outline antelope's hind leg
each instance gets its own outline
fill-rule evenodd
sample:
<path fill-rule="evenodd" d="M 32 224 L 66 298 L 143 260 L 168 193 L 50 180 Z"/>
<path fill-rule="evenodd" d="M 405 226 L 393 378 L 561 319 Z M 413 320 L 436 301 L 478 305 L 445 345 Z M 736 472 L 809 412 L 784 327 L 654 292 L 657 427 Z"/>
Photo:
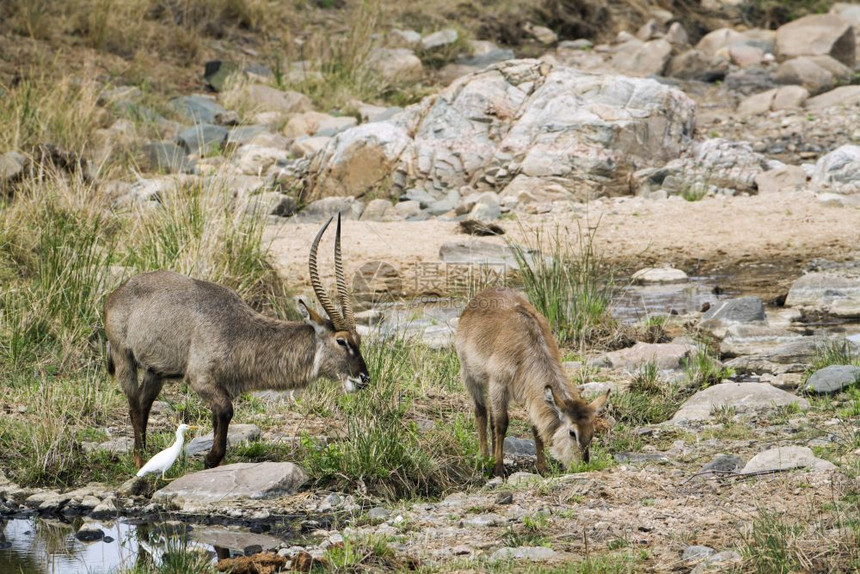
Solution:
<path fill-rule="evenodd" d="M 145 370 L 143 375 L 143 379 L 139 390 L 140 416 L 140 421 L 142 433 L 143 448 L 146 449 L 146 436 L 149 417 L 152 405 L 162 389 L 165 380 L 149 370 Z"/>
<path fill-rule="evenodd" d="M 129 352 L 119 352 L 111 345 L 111 357 L 114 365 L 116 378 L 128 401 L 129 407 L 129 413 L 133 430 L 134 441 L 133 454 L 135 463 L 138 468 L 142 467 L 145 461 L 144 457 L 146 425 L 143 421 L 140 399 L 141 390 L 138 381 L 137 364 Z"/>

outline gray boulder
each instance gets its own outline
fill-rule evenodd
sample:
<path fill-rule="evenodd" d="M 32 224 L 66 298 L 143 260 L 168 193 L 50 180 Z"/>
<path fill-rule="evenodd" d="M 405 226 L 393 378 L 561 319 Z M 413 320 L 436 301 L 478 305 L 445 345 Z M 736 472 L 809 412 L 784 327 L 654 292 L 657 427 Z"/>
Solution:
<path fill-rule="evenodd" d="M 692 420 L 706 420 L 710 418 L 714 410 L 725 406 L 733 407 L 738 414 L 761 410 L 769 410 L 777 407 L 796 403 L 803 410 L 809 409 L 808 401 L 774 387 L 768 384 L 723 382 L 703 390 L 690 397 L 680 408 L 669 422 L 674 423 Z"/>
<path fill-rule="evenodd" d="M 811 392 L 819 395 L 836 393 L 850 386 L 860 383 L 860 367 L 852 365 L 831 365 L 818 370 L 811 375 L 807 381 L 806 386 L 807 392 Z"/>
<path fill-rule="evenodd" d="M 213 504 L 248 499 L 258 500 L 269 499 L 296 492 L 298 488 L 306 482 L 308 477 L 302 469 L 289 462 L 265 462 L 261 463 L 240 463 L 222 466 L 182 476 L 164 488 L 153 494 L 153 500 L 159 502 L 170 502 L 184 510 L 197 510 L 209 507 Z"/>
<path fill-rule="evenodd" d="M 201 123 L 180 132 L 177 137 L 177 143 L 184 148 L 187 153 L 202 155 L 218 151 L 223 147 L 226 142 L 229 130 L 222 126 L 204 123 Z"/>

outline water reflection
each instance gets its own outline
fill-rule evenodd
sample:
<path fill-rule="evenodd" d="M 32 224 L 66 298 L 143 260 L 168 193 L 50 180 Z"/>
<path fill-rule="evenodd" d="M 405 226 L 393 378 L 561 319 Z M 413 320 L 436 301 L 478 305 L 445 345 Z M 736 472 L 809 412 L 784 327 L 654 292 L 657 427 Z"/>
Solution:
<path fill-rule="evenodd" d="M 83 542 L 74 537 L 83 522 L 79 519 L 71 523 L 33 517 L 0 520 L 0 573 L 34 574 L 116 574 L 125 572 L 178 571 L 197 571 L 216 561 L 241 552 L 246 546 L 259 545 L 265 549 L 277 548 L 283 541 L 279 538 L 264 534 L 253 534 L 246 530 L 219 526 L 199 526 L 192 528 L 180 522 L 138 523 L 122 521 L 92 523 L 105 533 L 104 539 L 92 542 Z"/>

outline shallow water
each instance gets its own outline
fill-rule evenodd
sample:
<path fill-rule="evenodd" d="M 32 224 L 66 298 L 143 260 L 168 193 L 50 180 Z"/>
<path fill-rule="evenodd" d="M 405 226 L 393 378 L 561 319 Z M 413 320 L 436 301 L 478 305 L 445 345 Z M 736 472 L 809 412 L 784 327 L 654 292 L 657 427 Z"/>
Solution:
<path fill-rule="evenodd" d="M 259 543 L 264 549 L 276 546 L 283 540 L 266 534 L 254 534 L 246 530 L 219 526 L 201 526 L 191 528 L 187 534 L 184 525 L 147 523 L 140 524 L 124 521 L 91 523 L 101 528 L 105 534 L 105 539 L 92 542 L 83 542 L 76 539 L 75 534 L 80 525 L 80 521 L 69 523 L 54 519 L 28 517 L 0 521 L 0 574 L 111 574 L 131 570 L 136 567 L 143 571 L 151 570 L 173 555 L 191 555 L 201 563 L 213 562 L 220 558 L 242 553 L 244 547 Z"/>

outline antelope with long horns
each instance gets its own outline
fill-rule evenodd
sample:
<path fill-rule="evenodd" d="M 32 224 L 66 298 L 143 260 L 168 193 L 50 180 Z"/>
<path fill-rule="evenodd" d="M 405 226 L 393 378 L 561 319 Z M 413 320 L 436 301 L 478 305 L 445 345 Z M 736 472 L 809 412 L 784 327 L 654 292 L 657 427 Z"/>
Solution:
<path fill-rule="evenodd" d="M 531 422 L 537 454 L 537 470 L 542 473 L 546 471 L 545 444 L 549 444 L 551 455 L 567 467 L 573 459 L 578 445 L 585 461 L 589 461 L 589 448 L 594 432 L 594 418 L 607 401 L 609 392 L 590 403 L 580 398 L 577 388 L 569 382 L 562 367 L 560 352 L 546 319 L 524 298 L 515 291 L 505 288 L 489 288 L 480 293 L 468 303 L 460 318 L 456 335 L 456 349 L 461 365 L 461 375 L 466 388 L 473 400 L 481 454 L 488 457 L 487 433 L 488 413 L 491 428 L 495 476 L 504 476 L 503 446 L 508 424 L 508 405 L 511 400 L 525 405 Z"/>
<path fill-rule="evenodd" d="M 206 469 L 219 465 L 225 456 L 228 426 L 233 414 L 232 398 L 249 390 L 302 388 L 321 376 L 339 380 L 348 393 L 364 387 L 371 381 L 360 348 L 361 343 L 344 277 L 341 255 L 341 225 L 338 217 L 335 245 L 335 273 L 340 311 L 336 308 L 320 280 L 317 265 L 317 247 L 332 219 L 324 224 L 313 241 L 309 256 L 310 278 L 316 297 L 328 316 L 324 318 L 302 300 L 307 313 L 306 321 L 283 321 L 267 317 L 255 311 L 232 290 L 216 284 L 167 271 L 157 271 L 134 276 L 107 297 L 104 306 L 104 323 L 108 341 L 107 366 L 110 374 L 114 374 L 127 397 L 134 434 L 134 457 L 139 468 L 143 463 L 148 419 L 152 404 L 167 379 L 186 379 L 212 411 L 214 443 L 205 460 Z"/>

